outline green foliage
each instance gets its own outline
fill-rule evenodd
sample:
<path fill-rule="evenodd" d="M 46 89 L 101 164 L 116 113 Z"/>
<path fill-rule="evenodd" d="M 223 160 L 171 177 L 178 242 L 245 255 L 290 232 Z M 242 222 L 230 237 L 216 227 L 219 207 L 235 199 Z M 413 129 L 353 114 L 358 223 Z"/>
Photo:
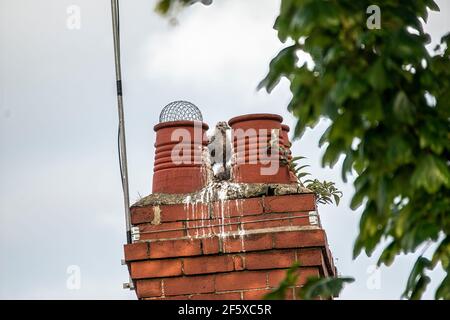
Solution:
<path fill-rule="evenodd" d="M 162 15 L 168 16 L 171 12 L 175 11 L 181 7 L 192 5 L 196 3 L 202 3 L 206 5 L 210 4 L 213 0 L 207 1 L 209 0 L 159 0 L 156 5 L 155 10 L 157 12 Z"/>
<path fill-rule="evenodd" d="M 410 275 L 408 280 L 406 289 L 404 293 L 403 292 L 403 297 L 416 300 L 420 298 L 424 291 L 425 291 L 426 287 L 430 281 L 430 278 L 426 275 L 425 271 L 430 268 L 431 262 L 427 259 L 421 256 L 416 262 Z"/>
<path fill-rule="evenodd" d="M 300 265 L 297 261 L 289 268 L 287 272 L 285 277 L 276 289 L 269 293 L 264 297 L 264 299 L 269 300 L 284 300 L 286 297 L 286 293 L 288 289 L 294 286 L 297 282 L 298 276 L 299 276 L 298 271 Z"/>
<path fill-rule="evenodd" d="M 390 265 L 398 254 L 415 252 L 422 245 L 441 241 L 432 255 L 430 264 L 421 255 L 411 272 L 404 297 L 420 298 L 429 281 L 427 272 L 440 264 L 447 274 L 434 295 L 438 299 L 450 299 L 450 251 L 449 246 L 450 214 L 450 33 L 443 37 L 431 54 L 425 49 L 431 38 L 423 30 L 422 21 L 426 22 L 429 10 L 440 10 L 433 0 L 380 0 L 375 2 L 381 9 L 381 29 L 368 30 L 366 8 L 374 3 L 370 0 L 282 0 L 280 11 L 274 26 L 281 42 L 289 41 L 289 46 L 280 51 L 270 64 L 270 70 L 259 86 L 271 92 L 284 76 L 289 82 L 292 98 L 287 108 L 299 119 L 294 132 L 299 139 L 307 127 L 314 127 L 323 116 L 332 122 L 321 138 L 321 144 L 327 143 L 322 165 L 332 166 L 343 156 L 342 176 L 345 181 L 349 174 L 356 173 L 355 190 L 351 204 L 352 208 L 362 207 L 360 230 L 354 246 L 355 258 L 363 251 L 370 256 L 379 245 L 387 242 L 378 263 Z M 298 51 L 310 54 L 315 66 L 298 65 Z M 167 3 L 179 2 L 174 0 L 161 0 Z"/>
<path fill-rule="evenodd" d="M 325 299 L 330 299 L 339 295 L 346 283 L 350 283 L 354 281 L 354 279 L 349 277 L 326 277 L 324 278 L 310 277 L 302 287 L 298 291 L 298 297 L 304 300 Z M 270 300 L 284 300 L 286 297 L 286 293 L 288 289 L 296 286 L 300 270 L 300 265 L 298 262 L 289 268 L 284 279 L 275 290 L 267 294 L 263 299 Z"/>
<path fill-rule="evenodd" d="M 334 182 L 320 181 L 317 179 L 308 179 L 304 181 L 302 179 L 311 174 L 303 170 L 310 165 L 300 165 L 299 161 L 305 159 L 305 157 L 299 156 L 292 158 L 289 162 L 289 167 L 291 171 L 295 173 L 301 185 L 309 189 L 315 193 L 317 197 L 317 202 L 323 204 L 332 204 L 334 199 L 335 204 L 338 205 L 343 195 L 343 193 L 337 189 Z"/>
<path fill-rule="evenodd" d="M 334 199 L 336 206 L 339 205 L 340 199 L 343 195 L 341 191 L 338 190 L 335 186 L 335 182 L 320 181 L 317 179 L 313 180 L 309 179 L 305 181 L 305 186 L 312 191 L 317 195 L 317 202 L 324 204 L 332 204 Z"/>
<path fill-rule="evenodd" d="M 184 6 L 188 5 L 190 1 L 191 0 L 159 0 L 154 10 L 160 14 L 165 15 L 169 14 L 170 11 L 173 10 L 176 5 L 180 4 Z"/>
<path fill-rule="evenodd" d="M 301 179 L 311 174 L 302 170 L 310 166 L 308 165 L 300 165 L 299 160 L 305 159 L 305 157 L 299 156 L 295 157 L 293 157 L 289 162 L 289 169 L 296 175 L 299 180 L 299 181 L 303 186 L 303 183 Z"/>
<path fill-rule="evenodd" d="M 304 300 L 323 299 L 330 299 L 339 295 L 343 288 L 346 283 L 350 283 L 354 282 L 354 279 L 350 277 L 326 277 L 324 278 L 310 278 L 305 284 L 299 291 L 299 297 Z"/>
<path fill-rule="evenodd" d="M 423 32 L 421 19 L 426 21 L 428 10 L 439 10 L 434 1 L 376 1 L 381 9 L 381 30 L 369 30 L 366 26 L 366 9 L 373 1 L 333 0 L 283 0 L 275 27 L 282 42 L 290 40 L 293 44 L 284 49 L 271 61 L 269 74 L 259 84 L 270 93 L 283 76 L 289 80 L 292 98 L 287 108 L 299 119 L 295 131 L 297 137 L 301 137 L 306 127 L 314 127 L 321 117 L 331 119 L 331 125 L 322 136 L 321 143 L 327 143 L 322 165 L 333 166 L 343 154 L 342 174 L 344 181 L 350 172 L 359 174 L 354 182 L 355 193 L 351 202 L 352 208 L 363 207 L 359 233 L 354 246 L 355 258 L 364 250 L 369 256 L 385 240 L 389 241 L 378 262 L 390 265 L 398 254 L 415 252 L 419 246 L 448 238 L 450 230 L 450 92 L 450 36 L 443 37 L 431 56 L 425 49 L 431 37 Z M 436 292 L 436 298 L 449 298 L 449 264 L 450 254 L 447 241 L 444 249 L 441 244 L 433 255 L 433 263 L 427 264 L 421 256 L 412 271 L 404 296 L 411 299 L 420 298 L 429 281 L 426 272 L 440 263 L 448 274 Z M 298 65 L 297 54 L 300 50 L 309 54 L 314 62 L 314 66 Z"/>

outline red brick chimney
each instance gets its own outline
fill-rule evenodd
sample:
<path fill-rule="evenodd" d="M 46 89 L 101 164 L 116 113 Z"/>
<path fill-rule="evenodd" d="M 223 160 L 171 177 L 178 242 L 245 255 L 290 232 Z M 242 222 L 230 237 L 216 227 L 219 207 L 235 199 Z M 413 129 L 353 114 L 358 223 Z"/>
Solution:
<path fill-rule="evenodd" d="M 139 232 L 135 237 L 134 243 L 125 245 L 125 258 L 139 299 L 213 299 L 236 300 L 260 299 L 279 285 L 289 267 L 296 261 L 300 262 L 298 284 L 288 291 L 288 299 L 295 299 L 295 293 L 308 277 L 334 276 L 336 272 L 325 234 L 318 217 L 315 194 L 300 186 L 286 163 L 290 158 L 289 126 L 283 125 L 281 116 L 269 114 L 254 114 L 233 118 L 228 122 L 232 129 L 233 156 L 231 181 L 216 181 L 211 178 L 209 159 L 205 154 L 207 142 L 203 134 L 208 128 L 207 124 L 200 123 L 201 138 L 187 144 L 193 164 L 178 163 L 170 156 L 181 140 L 172 141 L 177 127 L 194 134 L 194 121 L 162 122 L 154 127 L 157 134 L 153 189 L 153 193 L 139 201 L 131 207 L 132 223 Z M 254 137 L 236 134 L 238 128 L 247 133 L 250 128 L 259 132 L 256 142 Z M 269 166 L 273 166 L 272 174 L 261 173 Z M 278 163 L 261 164 L 261 160 L 268 160 Z"/>

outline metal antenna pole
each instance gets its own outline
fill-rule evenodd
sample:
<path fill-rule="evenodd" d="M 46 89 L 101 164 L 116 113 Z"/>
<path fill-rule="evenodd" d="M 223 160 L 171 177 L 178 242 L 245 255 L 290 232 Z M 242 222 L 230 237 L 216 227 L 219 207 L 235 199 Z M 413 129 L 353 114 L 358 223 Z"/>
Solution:
<path fill-rule="evenodd" d="M 126 231 L 127 242 L 128 244 L 132 243 L 131 230 L 131 223 L 129 193 L 128 178 L 127 161 L 126 144 L 125 133 L 124 114 L 122 92 L 121 64 L 120 53 L 120 36 L 119 13 L 119 5 L 118 0 L 111 0 L 112 21 L 114 44 L 115 62 L 117 97 L 118 112 L 119 120 L 119 154 L 121 178 L 124 196 Z"/>

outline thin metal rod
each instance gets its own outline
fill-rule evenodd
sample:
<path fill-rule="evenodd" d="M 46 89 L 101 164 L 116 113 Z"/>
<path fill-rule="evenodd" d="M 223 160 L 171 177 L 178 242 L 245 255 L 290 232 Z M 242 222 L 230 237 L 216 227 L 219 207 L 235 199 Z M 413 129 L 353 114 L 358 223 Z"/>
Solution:
<path fill-rule="evenodd" d="M 119 150 L 121 179 L 124 196 L 125 217 L 126 227 L 126 235 L 128 244 L 132 242 L 131 233 L 131 219 L 130 212 L 129 189 L 128 181 L 127 158 L 125 133 L 124 110 L 123 106 L 122 89 L 121 61 L 120 56 L 120 35 L 119 12 L 119 4 L 118 0 L 111 0 L 112 21 L 114 45 L 115 63 L 116 79 L 117 99 L 119 123 Z"/>

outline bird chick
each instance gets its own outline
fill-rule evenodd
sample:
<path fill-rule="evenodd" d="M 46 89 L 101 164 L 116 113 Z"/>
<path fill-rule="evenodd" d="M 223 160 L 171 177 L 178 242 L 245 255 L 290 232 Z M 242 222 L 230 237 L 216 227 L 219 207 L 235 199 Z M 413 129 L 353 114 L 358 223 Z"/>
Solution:
<path fill-rule="evenodd" d="M 229 180 L 231 175 L 230 173 L 231 171 L 231 129 L 226 122 L 218 122 L 209 140 L 208 146 L 208 150 L 210 155 L 211 163 L 215 179 L 220 181 L 223 180 Z"/>

